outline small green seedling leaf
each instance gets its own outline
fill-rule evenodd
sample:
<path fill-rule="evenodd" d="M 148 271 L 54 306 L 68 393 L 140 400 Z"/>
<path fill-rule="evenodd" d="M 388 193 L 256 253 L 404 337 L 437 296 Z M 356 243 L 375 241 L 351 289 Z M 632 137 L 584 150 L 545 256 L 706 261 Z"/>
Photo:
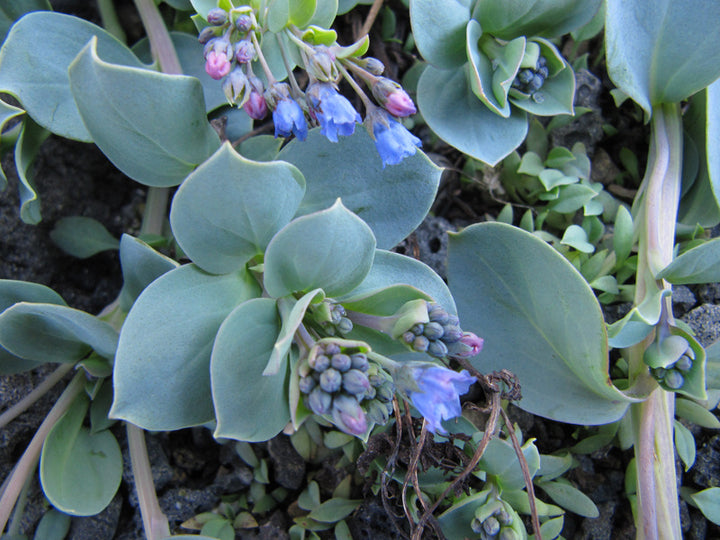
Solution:
<path fill-rule="evenodd" d="M 118 249 L 119 241 L 113 236 L 108 231 L 101 223 L 94 219 L 80 216 L 75 216 L 59 219 L 50 234 L 52 241 L 65 252 L 79 258 L 87 258 L 104 251 Z"/>

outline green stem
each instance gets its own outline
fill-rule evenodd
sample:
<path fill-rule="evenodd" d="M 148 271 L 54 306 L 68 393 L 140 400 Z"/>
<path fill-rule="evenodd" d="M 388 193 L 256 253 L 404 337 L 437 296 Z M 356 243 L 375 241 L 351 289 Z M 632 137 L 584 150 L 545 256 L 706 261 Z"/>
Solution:
<path fill-rule="evenodd" d="M 180 62 L 168 31 L 157 7 L 153 0 L 134 0 L 150 42 L 151 50 L 154 59 L 158 61 L 161 71 L 166 74 L 179 75 L 184 74 Z"/>
<path fill-rule="evenodd" d="M 256 36 L 256 34 L 253 30 L 250 35 L 258 56 L 258 61 L 259 61 L 264 72 L 268 82 L 269 87 L 277 82 L 269 67 L 265 58 L 263 54 L 259 43 Z"/>
<path fill-rule="evenodd" d="M 123 43 L 127 43 L 127 37 L 119 21 L 114 5 L 113 0 L 97 0 L 98 8 L 102 22 L 103 27 L 111 34 Z"/>
<path fill-rule="evenodd" d="M 282 59 L 284 64 L 291 87 L 296 98 L 301 96 L 302 92 L 293 73 L 293 70 L 288 59 L 287 52 L 284 44 L 279 34 L 275 34 L 276 40 L 277 40 Z"/>
<path fill-rule="evenodd" d="M 3 531 L 27 478 L 35 468 L 39 459 L 43 444 L 50 431 L 69 408 L 77 396 L 83 391 L 85 382 L 84 371 L 80 370 L 76 374 L 41 424 L 7 481 L 6 486 L 0 498 L 0 531 Z"/>
<path fill-rule="evenodd" d="M 145 536 L 148 540 L 157 540 L 170 536 L 168 520 L 160 508 L 153 483 L 152 474 L 146 447 L 144 431 L 134 425 L 127 423 L 126 428 L 128 436 L 128 443 L 135 486 L 138 496 L 139 505 L 142 517 Z"/>
<path fill-rule="evenodd" d="M 679 105 L 660 105 L 653 109 L 651 140 L 648 166 L 641 190 L 643 199 L 639 208 L 639 245 L 635 305 L 670 288 L 669 284 L 662 280 L 656 280 L 654 276 L 672 260 L 681 181 L 682 151 L 682 121 Z M 635 451 L 637 470 L 637 511 L 636 522 L 638 539 L 681 539 L 673 433 L 675 395 L 657 387 L 644 402 L 632 406 L 635 434 Z M 655 331 L 642 342 L 628 350 L 631 380 L 646 374 L 648 369 L 643 360 L 645 349 L 659 335 L 665 334 L 673 323 L 670 297 L 663 298 Z"/>

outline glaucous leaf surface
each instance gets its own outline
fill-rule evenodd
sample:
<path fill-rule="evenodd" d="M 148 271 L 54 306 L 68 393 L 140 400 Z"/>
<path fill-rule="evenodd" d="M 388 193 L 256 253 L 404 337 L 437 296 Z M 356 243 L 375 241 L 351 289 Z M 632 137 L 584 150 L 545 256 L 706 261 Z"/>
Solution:
<path fill-rule="evenodd" d="M 264 263 L 264 286 L 270 296 L 277 298 L 296 292 L 306 292 L 316 288 L 322 288 L 326 295 L 334 297 L 350 292 L 361 283 L 370 270 L 373 260 L 376 242 L 371 229 L 366 223 L 343 206 L 339 198 L 332 207 L 295 219 L 277 233 L 266 248 Z"/>
<path fill-rule="evenodd" d="M 564 481 L 552 481 L 538 484 L 541 489 L 558 505 L 576 514 L 590 518 L 595 518 L 599 516 L 599 510 L 592 500 L 586 495 L 575 487 Z"/>
<path fill-rule="evenodd" d="M 114 366 L 115 397 L 111 414 L 113 418 L 122 419 L 149 430 L 172 430 L 210 422 L 214 417 L 210 386 L 210 357 L 215 336 L 222 322 L 233 309 L 246 300 L 259 296 L 261 291 L 255 279 L 245 270 L 220 276 L 205 273 L 193 264 L 171 270 L 150 284 L 137 299 L 123 325 Z"/>
<path fill-rule="evenodd" d="M 630 400 L 611 384 L 608 374 L 608 358 L 607 337 L 600 307 L 590 287 L 571 264 L 546 243 L 529 233 L 505 224 L 489 223 L 470 226 L 461 233 L 450 235 L 448 279 L 464 329 L 485 337 L 483 353 L 473 361 L 484 372 L 506 368 L 518 375 L 524 396 L 518 405 L 531 413 L 565 422 L 587 425 L 610 423 L 623 416 Z"/>
<path fill-rule="evenodd" d="M 521 144 L 528 130 L 527 116 L 525 112 L 515 107 L 508 118 L 503 118 L 487 108 L 470 89 L 465 68 L 448 71 L 429 66 L 423 71 L 418 84 L 418 104 L 424 118 L 435 133 L 449 144 L 469 155 L 490 165 L 495 165 Z"/>
<path fill-rule="evenodd" d="M 440 7 L 436 0 L 410 0 L 410 14 L 413 33 L 417 47 L 424 59 L 436 67 L 443 69 L 448 69 L 460 67 L 467 61 L 466 50 L 466 26 L 471 17 L 472 0 L 447 0 Z"/>
<path fill-rule="evenodd" d="M 83 19 L 63 14 L 40 10 L 24 16 L 13 26 L 0 52 L 0 89 L 16 97 L 36 122 L 53 133 L 69 138 L 92 143 L 92 137 L 84 125 L 71 92 L 68 77 L 68 67 L 83 47 L 95 36 L 98 54 L 107 62 L 140 68 L 142 64 L 128 48 L 105 30 Z M 38 39 L 39 28 L 42 32 L 42 40 Z"/>
<path fill-rule="evenodd" d="M 711 487 L 695 493 L 689 496 L 692 500 L 702 512 L 704 516 L 715 524 L 720 526 L 720 488 L 716 487 Z"/>
<path fill-rule="evenodd" d="M 472 16 L 482 24 L 484 31 L 504 40 L 509 40 L 522 35 L 529 36 L 536 36 L 559 37 L 575 29 L 579 28 L 591 20 L 603 0 L 479 0 L 475 5 Z"/>
<path fill-rule="evenodd" d="M 720 239 L 713 239 L 685 252 L 673 260 L 673 262 L 656 275 L 656 279 L 664 279 L 674 284 L 692 284 L 711 283 L 720 281 Z"/>
<path fill-rule="evenodd" d="M 381 160 L 373 142 L 365 129 L 358 125 L 354 135 L 340 138 L 337 143 L 331 142 L 316 129 L 310 130 L 307 141 L 292 140 L 276 157 L 298 167 L 307 181 L 306 192 L 297 215 L 304 215 L 329 207 L 339 196 L 345 206 L 368 224 L 375 235 L 379 248 L 386 249 L 393 247 L 417 228 L 427 214 L 434 200 L 442 171 L 421 152 L 405 159 L 400 164 L 382 168 Z"/>
<path fill-rule="evenodd" d="M 122 479 L 123 461 L 119 445 L 113 434 L 107 430 L 92 434 L 83 424 L 88 405 L 88 399 L 85 394 L 80 394 L 68 411 L 53 427 L 43 445 L 40 462 L 40 478 L 44 494 L 55 507 L 63 512 L 71 515 L 84 516 L 94 515 L 102 511 L 110 502 L 116 493 Z"/>
<path fill-rule="evenodd" d="M 38 224 L 41 220 L 41 210 L 39 197 L 36 191 L 33 176 L 32 165 L 41 145 L 50 133 L 35 122 L 31 118 L 26 116 L 23 122 L 22 128 L 15 147 L 15 164 L 19 182 L 18 187 L 20 202 L 20 216 L 23 222 L 32 225 Z"/>
<path fill-rule="evenodd" d="M 309 25 L 315 25 L 324 28 L 330 28 L 332 25 L 338 12 L 338 4 L 339 0 L 317 0 L 316 4 L 316 8 L 312 17 L 308 24 Z"/>
<path fill-rule="evenodd" d="M 71 216 L 59 219 L 50 233 L 50 237 L 57 246 L 67 253 L 79 258 L 87 258 L 104 251 L 118 249 L 119 243 L 100 222 L 92 218 L 81 216 Z"/>
<path fill-rule="evenodd" d="M 720 35 L 717 31 L 717 22 L 720 18 L 720 4 L 715 0 L 660 0 L 650 3 L 640 0 L 608 1 L 606 11 L 605 31 L 606 55 L 609 76 L 617 86 L 643 108 L 649 116 L 655 104 L 679 102 L 712 83 L 720 74 L 720 56 L 716 53 L 720 46 Z"/>
<path fill-rule="evenodd" d="M 203 55 L 204 46 L 198 41 L 197 37 L 183 32 L 170 32 L 170 36 L 182 68 L 183 74 L 197 78 L 201 82 L 204 98 L 206 111 L 209 112 L 227 103 L 227 99 L 224 94 L 220 82 L 210 77 L 205 70 L 205 63 Z M 144 38 L 132 46 L 132 50 L 144 63 L 149 64 L 153 62 L 148 38 Z"/>
<path fill-rule="evenodd" d="M 358 302 L 367 297 L 389 287 L 401 284 L 408 285 L 425 293 L 450 313 L 456 314 L 455 302 L 447 286 L 440 276 L 427 265 L 415 259 L 396 253 L 377 249 L 375 255 L 371 269 L 360 284 L 348 294 L 341 298 L 342 302 Z"/>
<path fill-rule="evenodd" d="M 85 125 L 98 146 L 116 167 L 133 179 L 146 185 L 164 187 L 177 185 L 199 164 L 209 157 L 219 146 L 218 136 L 207 121 L 202 88 L 198 80 L 192 77 L 164 74 L 153 71 L 108 63 L 100 59 L 97 53 L 97 42 L 94 38 L 78 55 L 69 68 L 71 90 Z"/>
<path fill-rule="evenodd" d="M 8 1 L 0 2 L 0 44 L 4 41 L 10 28 L 14 22 L 26 13 L 33 11 L 52 10 L 49 0 L 26 0 L 22 2 Z"/>
<path fill-rule="evenodd" d="M 278 161 L 264 163 L 247 160 L 236 152 L 229 143 L 225 143 L 216 153 L 189 175 L 175 195 L 170 215 L 170 222 L 177 242 L 192 261 L 206 271 L 218 274 L 234 271 L 254 257 L 262 253 L 274 235 L 293 218 L 304 194 L 305 180 L 297 168 L 287 163 Z"/>
<path fill-rule="evenodd" d="M 257 298 L 241 304 L 229 315 L 220 328 L 212 351 L 211 370 L 212 394 L 217 420 L 216 437 L 252 442 L 265 441 L 277 435 L 290 420 L 287 384 L 289 369 L 286 355 L 274 375 L 262 375 L 268 363 L 280 330 L 280 320 L 275 299 Z"/>
<path fill-rule="evenodd" d="M 502 489 L 511 490 L 522 489 L 525 485 L 523 472 L 512 444 L 508 441 L 494 437 L 489 443 L 479 463 L 479 467 L 488 474 L 495 476 Z M 525 457 L 531 478 L 535 475 L 540 466 L 540 454 L 532 439 L 522 445 L 522 452 Z"/>
<path fill-rule="evenodd" d="M 34 283 L 12 280 L 0 280 L 0 313 L 18 302 L 49 303 L 60 305 L 67 305 L 61 296 L 48 287 Z M 41 365 L 44 361 L 37 362 L 20 358 L 0 346 L 0 374 L 5 375 L 25 371 Z"/>
<path fill-rule="evenodd" d="M 718 205 L 720 205 L 720 156 L 717 151 L 720 146 L 720 79 L 707 87 L 706 92 L 707 105 L 706 106 L 706 147 L 707 165 L 708 173 L 715 199 Z"/>
<path fill-rule="evenodd" d="M 71 524 L 71 516 L 70 516 L 52 508 L 50 508 L 39 521 L 34 533 L 33 540 L 64 540 L 69 532 Z"/>
<path fill-rule="evenodd" d="M 120 260 L 123 277 L 123 286 L 119 298 L 121 309 L 129 311 L 134 302 L 144 289 L 157 278 L 180 265 L 177 262 L 158 252 L 141 240 L 125 234 L 120 239 Z"/>
<path fill-rule="evenodd" d="M 88 313 L 55 303 L 34 303 L 20 302 L 5 310 L 0 316 L 0 345 L 16 356 L 36 362 L 75 362 L 92 350 L 104 357 L 110 359 L 114 357 L 118 339 L 117 332 L 107 323 Z"/>

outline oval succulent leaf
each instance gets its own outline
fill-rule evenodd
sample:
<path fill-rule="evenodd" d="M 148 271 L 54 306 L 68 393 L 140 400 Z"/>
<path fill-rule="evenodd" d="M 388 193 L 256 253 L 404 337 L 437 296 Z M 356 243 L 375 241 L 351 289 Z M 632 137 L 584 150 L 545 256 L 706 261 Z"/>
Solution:
<path fill-rule="evenodd" d="M 463 65 L 467 60 L 465 47 L 466 41 L 465 29 L 470 18 L 470 9 L 473 4 L 472 0 L 450 0 L 443 2 L 442 8 L 438 10 L 438 3 L 434 0 L 412 0 L 410 7 L 411 24 L 416 44 L 423 58 L 438 68 L 447 69 L 455 68 Z"/>
<path fill-rule="evenodd" d="M 110 359 L 114 357 L 118 339 L 117 333 L 110 325 L 90 314 L 63 305 L 21 302 L 5 310 L 0 316 L 0 345 L 18 357 L 37 362 L 75 362 L 92 350 L 104 357 Z"/>
<path fill-rule="evenodd" d="M 215 337 L 220 326 L 229 313 L 242 302 L 260 295 L 260 288 L 250 273 L 244 270 L 221 276 L 207 274 L 191 263 L 167 272 L 145 289 L 134 304 L 123 325 L 114 367 L 115 396 L 111 416 L 151 430 L 172 430 L 210 422 L 214 417 L 210 387 L 210 356 Z"/>
<path fill-rule="evenodd" d="M 339 199 L 332 207 L 295 219 L 277 233 L 268 246 L 265 255 L 264 285 L 270 295 L 277 298 L 296 292 L 304 292 L 321 287 L 328 296 L 338 296 L 353 290 L 365 277 L 371 268 L 376 242 L 370 227 L 342 205 Z"/>
<path fill-rule="evenodd" d="M 450 235 L 448 278 L 463 327 L 485 337 L 485 343 L 478 367 L 484 371 L 507 368 L 518 375 L 524 395 L 518 406 L 535 414 L 570 423 L 596 425 L 615 421 L 625 413 L 630 400 L 613 386 L 608 375 L 607 337 L 600 307 L 590 287 L 570 263 L 547 244 L 531 234 L 504 224 L 491 223 L 470 226 L 461 233 Z M 534 261 L 531 267 L 526 261 Z"/>
<path fill-rule="evenodd" d="M 217 149 L 219 142 L 217 135 L 206 119 L 202 88 L 198 80 L 192 77 L 165 74 L 106 62 L 100 59 L 97 52 L 98 41 L 94 38 L 83 49 L 69 67 L 70 87 L 85 125 L 100 149 L 120 170 L 135 180 L 149 186 L 177 186 L 197 165 L 205 160 Z"/>
<path fill-rule="evenodd" d="M 436 195 L 442 171 L 421 151 L 403 160 L 400 164 L 384 168 L 373 141 L 364 129 L 357 129 L 352 136 L 340 138 L 337 143 L 331 142 L 320 133 L 320 129 L 312 129 L 305 143 L 294 139 L 278 154 L 278 159 L 284 160 L 298 167 L 307 180 L 306 192 L 297 214 L 304 215 L 329 207 L 339 196 L 346 207 L 368 224 L 373 231 L 380 249 L 389 249 L 401 241 L 417 228 L 428 213 Z"/>
<path fill-rule="evenodd" d="M 212 157 L 191 173 L 176 193 L 172 205 L 170 220 L 174 235 L 184 251 L 200 268 L 212 273 L 221 274 L 237 270 L 253 257 L 262 253 L 274 235 L 292 219 L 304 194 L 305 180 L 297 168 L 285 162 L 260 163 L 247 160 L 237 153 L 229 143 L 225 143 Z"/>
<path fill-rule="evenodd" d="M 40 464 L 40 478 L 44 493 L 55 507 L 67 514 L 81 516 L 88 516 L 98 514 L 111 502 L 122 480 L 123 460 L 119 445 L 113 434 L 108 429 L 93 434 L 83 424 L 88 405 L 87 397 L 81 394 L 76 400 L 66 414 L 58 421 L 50 432 L 43 446 Z"/>
<path fill-rule="evenodd" d="M 98 54 L 106 61 L 139 68 L 144 66 L 132 52 L 113 36 L 101 28 L 80 18 L 53 12 L 42 11 L 30 13 L 23 17 L 12 27 L 0 52 L 0 90 L 11 94 L 17 98 L 28 113 L 37 123 L 54 133 L 69 138 L 89 142 L 93 140 L 83 122 L 70 89 L 67 70 L 72 61 L 91 38 L 96 37 Z M 38 29 L 42 29 L 42 43 L 38 44 Z"/>
<path fill-rule="evenodd" d="M 606 10 L 606 29 L 605 36 L 608 72 L 614 83 L 637 103 L 650 115 L 652 106 L 662 103 L 678 103 L 711 83 L 720 76 L 720 57 L 716 54 L 720 44 L 720 34 L 716 31 L 717 22 L 720 18 L 720 3 L 714 0 L 661 0 L 650 3 L 639 0 L 608 3 Z"/>
<path fill-rule="evenodd" d="M 423 116 L 433 131 L 450 145 L 483 162 L 494 166 L 522 143 L 528 131 L 527 114 L 515 108 L 507 119 L 494 113 L 485 106 L 469 88 L 466 70 L 470 69 L 468 63 L 464 67 L 452 71 L 440 70 L 430 66 L 425 69 L 420 78 L 418 86 L 418 104 Z"/>
<path fill-rule="evenodd" d="M 229 438 L 250 442 L 265 441 L 277 435 L 290 420 L 287 383 L 289 369 L 286 355 L 274 375 L 264 375 L 263 371 L 268 363 L 280 330 L 280 322 L 275 299 L 257 298 L 241 304 L 228 316 L 219 329 L 212 352 L 211 366 L 212 395 L 217 419 L 216 437 Z"/>
<path fill-rule="evenodd" d="M 121 308 L 127 312 L 143 290 L 156 279 L 165 273 L 179 266 L 177 262 L 158 252 L 141 240 L 125 234 L 121 237 L 119 254 L 123 277 L 123 286 L 119 298 Z"/>

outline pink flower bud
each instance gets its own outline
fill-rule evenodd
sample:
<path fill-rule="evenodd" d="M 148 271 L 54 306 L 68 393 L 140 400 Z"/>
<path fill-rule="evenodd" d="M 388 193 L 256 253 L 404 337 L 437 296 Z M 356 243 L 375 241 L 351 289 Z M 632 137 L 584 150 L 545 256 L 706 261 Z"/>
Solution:
<path fill-rule="evenodd" d="M 477 335 L 471 332 L 465 332 L 460 340 L 461 343 L 467 346 L 470 350 L 464 356 L 471 357 L 479 354 L 483 347 L 484 342 L 483 338 L 478 337 Z"/>
<path fill-rule="evenodd" d="M 216 80 L 221 79 L 229 73 L 231 69 L 231 64 L 228 59 L 226 54 L 212 49 L 207 55 L 206 60 L 205 69 L 209 76 Z"/>
<path fill-rule="evenodd" d="M 386 103 L 384 104 L 386 109 L 395 116 L 400 117 L 404 117 L 417 113 L 416 108 L 412 100 L 406 92 L 402 89 L 398 89 L 388 95 Z"/>
<path fill-rule="evenodd" d="M 267 115 L 267 105 L 263 95 L 254 90 L 252 90 L 248 99 L 243 106 L 243 108 L 248 115 L 255 120 L 262 120 Z"/>

